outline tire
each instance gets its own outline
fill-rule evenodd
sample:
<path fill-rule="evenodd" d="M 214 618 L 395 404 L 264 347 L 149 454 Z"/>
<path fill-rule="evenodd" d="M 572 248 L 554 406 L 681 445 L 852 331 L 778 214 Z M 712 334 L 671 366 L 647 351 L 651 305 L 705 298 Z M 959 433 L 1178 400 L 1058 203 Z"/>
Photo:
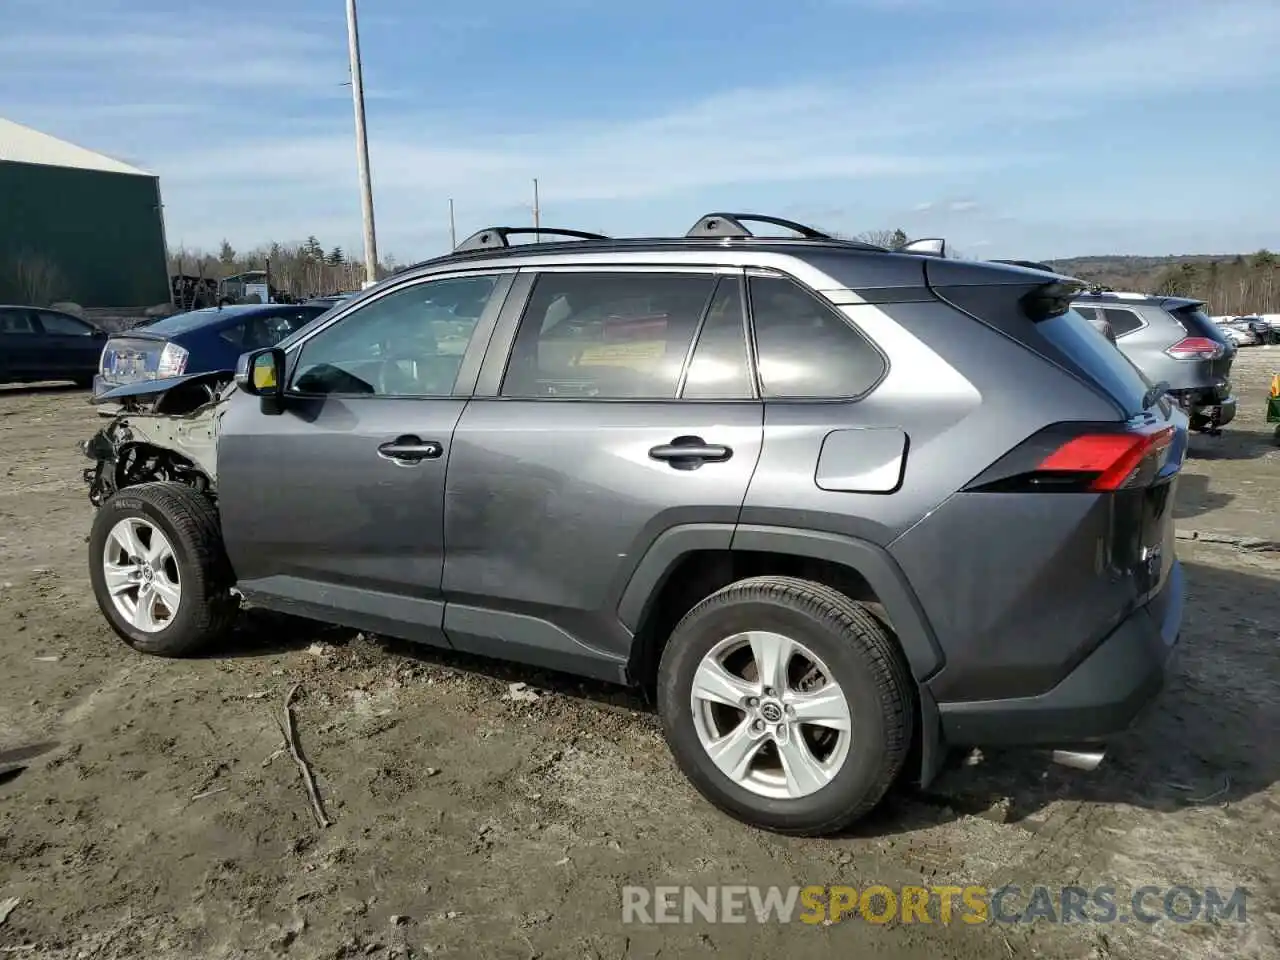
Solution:
<path fill-rule="evenodd" d="M 235 581 L 223 547 L 217 513 L 209 497 L 177 482 L 157 482 L 128 487 L 114 493 L 95 514 L 89 539 L 89 573 L 96 601 L 113 630 L 127 645 L 141 652 L 164 657 L 187 657 L 225 638 L 234 624 L 238 603 L 230 590 Z M 168 570 L 175 571 L 180 590 L 175 609 L 151 624 L 154 629 L 143 629 L 122 612 L 108 589 L 108 543 L 119 556 L 119 545 L 112 533 L 125 520 L 138 521 L 137 527 L 158 530 L 171 548 L 171 561 L 165 561 Z M 176 579 L 157 568 L 153 579 Z"/>
<path fill-rule="evenodd" d="M 915 720 L 913 682 L 896 642 L 866 609 L 829 586 L 789 577 L 756 577 L 731 584 L 697 604 L 677 625 L 661 657 L 658 680 L 658 705 L 666 738 L 680 768 L 703 796 L 722 811 L 752 825 L 782 834 L 813 836 L 839 832 L 875 808 L 902 771 L 913 736 Z M 731 638 L 746 631 L 770 631 L 789 637 L 817 657 L 843 692 L 851 727 L 847 752 L 824 785 L 802 796 L 764 796 L 721 771 L 701 742 L 709 721 L 692 703 L 694 680 L 705 657 L 715 655 Z"/>

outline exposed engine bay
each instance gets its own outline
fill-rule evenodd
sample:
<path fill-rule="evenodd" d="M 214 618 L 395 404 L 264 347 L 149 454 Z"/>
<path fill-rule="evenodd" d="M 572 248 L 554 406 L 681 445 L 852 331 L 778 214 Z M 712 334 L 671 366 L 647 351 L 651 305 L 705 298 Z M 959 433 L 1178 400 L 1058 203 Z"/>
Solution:
<path fill-rule="evenodd" d="M 95 465 L 84 470 L 83 478 L 88 486 L 90 500 L 96 508 L 121 488 L 154 481 L 179 481 L 216 497 L 216 438 L 225 400 L 235 389 L 230 371 L 193 377 L 166 387 L 162 380 L 151 392 L 113 391 L 95 399 L 95 403 L 119 404 L 118 409 L 101 412 L 111 420 L 91 438 L 80 443 L 80 449 Z"/>

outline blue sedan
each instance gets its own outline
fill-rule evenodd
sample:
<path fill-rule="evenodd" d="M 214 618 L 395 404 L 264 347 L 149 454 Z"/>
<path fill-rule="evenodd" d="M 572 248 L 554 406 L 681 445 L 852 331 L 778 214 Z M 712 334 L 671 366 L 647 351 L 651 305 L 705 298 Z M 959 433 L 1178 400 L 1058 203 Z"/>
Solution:
<path fill-rule="evenodd" d="M 147 325 L 111 334 L 102 351 L 99 371 L 94 380 L 94 400 L 110 399 L 142 391 L 147 392 L 200 375 L 234 371 L 238 356 L 247 351 L 272 346 L 330 309 L 326 304 L 253 304 L 205 308 L 171 316 Z"/>

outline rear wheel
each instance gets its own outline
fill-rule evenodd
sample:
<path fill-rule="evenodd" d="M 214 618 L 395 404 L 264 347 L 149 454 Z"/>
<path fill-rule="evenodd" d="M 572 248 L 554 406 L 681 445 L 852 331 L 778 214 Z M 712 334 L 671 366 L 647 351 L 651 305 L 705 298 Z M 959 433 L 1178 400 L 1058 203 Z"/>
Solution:
<path fill-rule="evenodd" d="M 228 634 L 238 607 L 230 588 L 234 583 L 222 543 L 216 511 L 208 497 L 179 482 L 161 482 L 128 487 L 109 497 L 95 515 L 89 541 L 90 576 L 97 603 L 114 631 L 132 648 L 156 655 L 174 657 L 191 655 Z"/>
<path fill-rule="evenodd" d="M 913 732 L 911 680 L 894 642 L 872 614 L 837 591 L 813 581 L 762 576 L 734 583 L 698 604 L 677 626 L 663 654 L 659 675 L 659 707 L 667 738 L 680 767 L 700 792 L 717 807 L 748 823 L 785 834 L 816 835 L 840 830 L 874 808 L 902 769 Z"/>

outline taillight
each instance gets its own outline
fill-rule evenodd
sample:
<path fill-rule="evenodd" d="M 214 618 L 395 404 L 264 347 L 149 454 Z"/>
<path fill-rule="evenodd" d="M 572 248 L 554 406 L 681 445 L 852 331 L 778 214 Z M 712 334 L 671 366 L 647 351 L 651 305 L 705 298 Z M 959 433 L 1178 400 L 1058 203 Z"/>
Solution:
<path fill-rule="evenodd" d="M 156 374 L 156 379 L 166 379 L 181 376 L 185 371 L 190 352 L 175 343 L 166 343 L 158 359 Z"/>
<path fill-rule="evenodd" d="M 1174 428 L 1170 426 L 1153 432 L 1129 432 L 1114 434 L 1089 434 L 1071 439 L 1045 458 L 1039 466 L 1039 471 L 1091 477 L 1088 489 L 1097 492 L 1117 490 L 1128 486 L 1141 475 L 1144 462 L 1153 460 L 1167 448 L 1173 440 Z"/>
<path fill-rule="evenodd" d="M 1165 351 L 1167 355 L 1176 360 L 1212 360 L 1221 358 L 1224 354 L 1226 348 L 1221 344 L 1207 337 L 1189 336 L 1171 346 Z"/>
<path fill-rule="evenodd" d="M 986 470 L 964 488 L 969 491 L 1016 493 L 1049 492 L 1110 492 L 1151 483 L 1165 466 L 1169 449 L 1176 435 L 1174 426 L 1119 429 L 1107 425 L 1059 424 L 1042 431 L 1025 441 Z"/>

